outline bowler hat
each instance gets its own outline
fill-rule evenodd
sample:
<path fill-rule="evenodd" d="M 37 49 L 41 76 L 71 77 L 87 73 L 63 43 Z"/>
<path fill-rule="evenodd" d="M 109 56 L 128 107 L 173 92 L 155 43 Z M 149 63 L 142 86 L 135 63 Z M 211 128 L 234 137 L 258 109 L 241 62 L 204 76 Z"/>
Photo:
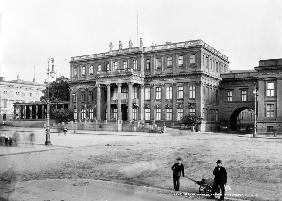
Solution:
<path fill-rule="evenodd" d="M 181 162 L 181 157 L 177 157 L 176 160 L 180 160 Z"/>
<path fill-rule="evenodd" d="M 219 164 L 223 162 L 221 160 L 216 160 L 218 161 L 215 163 Z"/>

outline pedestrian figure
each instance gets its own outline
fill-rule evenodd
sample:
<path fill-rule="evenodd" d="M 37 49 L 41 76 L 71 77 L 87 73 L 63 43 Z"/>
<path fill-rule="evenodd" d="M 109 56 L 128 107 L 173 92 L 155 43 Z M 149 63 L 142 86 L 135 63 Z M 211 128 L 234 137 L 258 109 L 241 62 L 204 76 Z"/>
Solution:
<path fill-rule="evenodd" d="M 66 126 L 64 126 L 63 130 L 65 137 L 66 135 L 68 130 Z"/>
<path fill-rule="evenodd" d="M 29 138 L 30 144 L 34 145 L 35 139 L 35 135 L 32 131 L 29 136 Z"/>
<path fill-rule="evenodd" d="M 219 185 L 222 194 L 220 198 L 222 200 L 224 200 L 225 188 L 225 186 L 224 186 L 227 182 L 227 174 L 226 170 L 222 165 L 222 164 L 221 160 L 216 161 L 217 165 L 214 170 L 213 172 L 214 178 L 214 183 L 212 188 L 211 195 L 209 198 L 214 199 L 215 197 L 214 195 Z"/>
<path fill-rule="evenodd" d="M 173 171 L 173 181 L 174 189 L 175 191 L 179 191 L 180 185 L 180 180 L 181 172 L 183 177 L 184 177 L 184 166 L 181 161 L 181 158 L 180 157 L 176 159 L 177 161 L 171 168 Z"/>

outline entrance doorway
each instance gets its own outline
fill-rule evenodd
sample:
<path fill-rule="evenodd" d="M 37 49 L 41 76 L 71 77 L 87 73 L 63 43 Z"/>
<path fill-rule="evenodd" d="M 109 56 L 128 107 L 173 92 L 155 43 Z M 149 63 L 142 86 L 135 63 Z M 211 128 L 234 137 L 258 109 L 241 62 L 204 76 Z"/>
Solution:
<path fill-rule="evenodd" d="M 249 108 L 237 108 L 232 114 L 230 120 L 230 125 L 232 130 L 244 132 L 252 132 L 252 131 L 254 127 L 254 110 Z"/>
<path fill-rule="evenodd" d="M 126 104 L 122 104 L 121 107 L 122 119 L 123 121 L 127 121 L 128 119 L 128 106 Z"/>

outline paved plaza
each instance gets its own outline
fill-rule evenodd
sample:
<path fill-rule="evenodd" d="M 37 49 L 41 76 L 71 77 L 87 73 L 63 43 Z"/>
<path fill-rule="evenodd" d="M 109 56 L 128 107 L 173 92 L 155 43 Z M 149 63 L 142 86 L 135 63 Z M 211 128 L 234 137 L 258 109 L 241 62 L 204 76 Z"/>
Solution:
<path fill-rule="evenodd" d="M 251 138 L 247 136 L 240 137 L 236 135 L 213 133 L 193 133 L 186 131 L 169 130 L 164 134 L 154 134 L 133 132 L 75 131 L 70 131 L 66 136 L 52 129 L 51 138 L 52 146 L 44 146 L 45 134 L 44 129 L 19 128 L 3 128 L 0 135 L 13 135 L 17 130 L 21 137 L 21 143 L 16 147 L 0 147 L 0 167 L 1 197 L 16 200 L 114 200 L 118 197 L 122 200 L 187 200 L 191 199 L 204 200 L 206 196 L 194 196 L 198 191 L 198 186 L 187 178 L 181 178 L 180 192 L 187 193 L 191 196 L 174 196 L 172 188 L 172 173 L 170 168 L 176 157 L 181 156 L 184 164 L 186 176 L 199 180 L 212 177 L 212 172 L 216 160 L 221 159 L 228 172 L 228 183 L 231 187 L 231 191 L 226 192 L 228 200 L 242 199 L 257 200 L 280 200 L 281 195 L 281 180 L 282 160 L 279 154 L 281 150 L 281 139 Z M 28 139 L 29 133 L 34 133 L 35 139 L 32 143 Z"/>

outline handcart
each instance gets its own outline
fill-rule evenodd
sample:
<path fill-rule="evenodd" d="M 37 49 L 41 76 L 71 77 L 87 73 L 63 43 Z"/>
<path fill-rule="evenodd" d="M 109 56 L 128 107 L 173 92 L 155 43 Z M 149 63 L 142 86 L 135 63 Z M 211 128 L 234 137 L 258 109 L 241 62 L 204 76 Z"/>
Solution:
<path fill-rule="evenodd" d="M 212 190 L 213 184 L 213 179 L 203 179 L 200 181 L 198 181 L 194 179 L 188 177 L 188 179 L 189 179 L 199 185 L 199 193 L 204 194 L 210 194 Z"/>

